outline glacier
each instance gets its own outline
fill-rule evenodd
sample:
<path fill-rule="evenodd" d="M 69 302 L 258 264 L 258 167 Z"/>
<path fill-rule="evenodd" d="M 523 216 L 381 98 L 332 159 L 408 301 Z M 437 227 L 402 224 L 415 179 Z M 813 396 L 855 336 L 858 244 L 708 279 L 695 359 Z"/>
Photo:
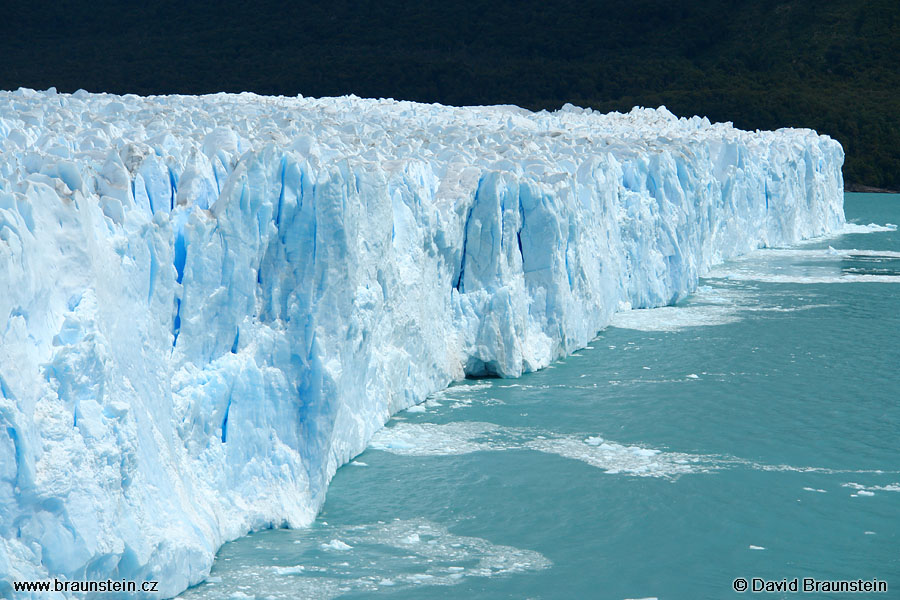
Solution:
<path fill-rule="evenodd" d="M 743 131 L 699 117 L 677 118 L 663 107 L 604 115 L 569 105 L 556 112 L 530 112 L 513 106 L 457 107 L 355 98 L 260 97 L 252 94 L 146 97 L 24 90 L 0 93 L 0 317 L 6 320 L 0 335 L 0 596 L 11 593 L 13 580 L 159 580 L 159 597 L 170 597 L 206 577 L 220 544 L 262 527 L 302 527 L 313 521 L 335 469 L 360 452 L 390 416 L 464 376 L 518 377 L 586 345 L 619 310 L 669 305 L 691 293 L 711 266 L 759 247 L 784 246 L 839 230 L 844 223 L 841 145 L 811 130 Z"/>

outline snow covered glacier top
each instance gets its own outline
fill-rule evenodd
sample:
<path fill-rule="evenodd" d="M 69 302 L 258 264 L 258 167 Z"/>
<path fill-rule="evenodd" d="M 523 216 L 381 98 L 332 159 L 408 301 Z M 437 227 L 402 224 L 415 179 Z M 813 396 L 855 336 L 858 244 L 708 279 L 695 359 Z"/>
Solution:
<path fill-rule="evenodd" d="M 519 375 L 585 345 L 619 308 L 669 304 L 692 291 L 703 271 L 724 259 L 761 246 L 786 245 L 842 226 L 842 149 L 835 141 L 805 129 L 750 133 L 698 118 L 678 119 L 663 108 L 604 115 L 568 106 L 552 114 L 502 106 L 461 108 L 356 98 L 272 98 L 249 95 L 147 97 L 23 91 L 0 94 L 0 320 L 0 432 L 0 592 L 8 593 L 14 581 L 48 578 L 159 580 L 167 597 L 204 578 L 219 544 L 257 527 L 306 524 L 315 516 L 335 468 L 360 451 L 388 416 L 466 374 Z"/>

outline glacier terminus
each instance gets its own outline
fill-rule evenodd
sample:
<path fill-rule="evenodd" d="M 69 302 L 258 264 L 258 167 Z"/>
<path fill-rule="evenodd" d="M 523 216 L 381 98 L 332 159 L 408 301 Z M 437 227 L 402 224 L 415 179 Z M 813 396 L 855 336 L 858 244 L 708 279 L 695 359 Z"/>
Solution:
<path fill-rule="evenodd" d="M 843 227 L 842 146 L 810 129 L 746 132 L 702 118 L 677 118 L 663 107 L 605 115 L 567 105 L 558 111 L 535 113 L 512 106 L 453 107 L 351 97 L 314 99 L 233 95 L 139 97 L 24 90 L 0 93 L 0 595 L 10 593 L 14 581 L 47 579 L 160 581 L 159 597 L 170 597 L 205 578 L 222 543 L 263 527 L 305 527 L 314 519 L 337 468 L 359 453 L 390 416 L 467 375 L 516 377 L 584 347 L 620 310 L 670 305 L 694 291 L 699 277 L 723 260 L 763 247 L 784 246 Z"/>

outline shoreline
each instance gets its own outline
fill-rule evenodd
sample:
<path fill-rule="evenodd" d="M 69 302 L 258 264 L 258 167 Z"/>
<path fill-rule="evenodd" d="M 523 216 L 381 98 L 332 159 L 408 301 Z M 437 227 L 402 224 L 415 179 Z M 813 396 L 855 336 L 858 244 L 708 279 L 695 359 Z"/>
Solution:
<path fill-rule="evenodd" d="M 873 193 L 896 194 L 900 194 L 900 190 L 894 190 L 858 184 L 845 184 L 844 192 L 859 193 Z"/>

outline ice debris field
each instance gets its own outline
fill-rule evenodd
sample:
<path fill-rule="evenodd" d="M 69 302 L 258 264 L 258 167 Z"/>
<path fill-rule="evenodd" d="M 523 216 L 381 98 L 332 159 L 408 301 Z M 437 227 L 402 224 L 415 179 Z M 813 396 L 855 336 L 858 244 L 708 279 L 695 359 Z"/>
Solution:
<path fill-rule="evenodd" d="M 586 345 L 618 310 L 669 305 L 695 290 L 699 276 L 723 260 L 760 247 L 784 246 L 843 227 L 842 150 L 838 142 L 805 129 L 749 133 L 697 117 L 681 120 L 663 108 L 605 115 L 573 107 L 538 114 L 510 106 L 460 108 L 361 98 L 269 98 L 249 94 L 155 97 L 23 91 L 0 93 L 0 320 L 0 467 L 0 596 L 17 580 L 158 580 L 164 598 L 204 579 L 221 544 L 258 528 L 311 523 L 337 468 L 362 450 L 389 416 L 466 375 L 518 376 Z"/>

